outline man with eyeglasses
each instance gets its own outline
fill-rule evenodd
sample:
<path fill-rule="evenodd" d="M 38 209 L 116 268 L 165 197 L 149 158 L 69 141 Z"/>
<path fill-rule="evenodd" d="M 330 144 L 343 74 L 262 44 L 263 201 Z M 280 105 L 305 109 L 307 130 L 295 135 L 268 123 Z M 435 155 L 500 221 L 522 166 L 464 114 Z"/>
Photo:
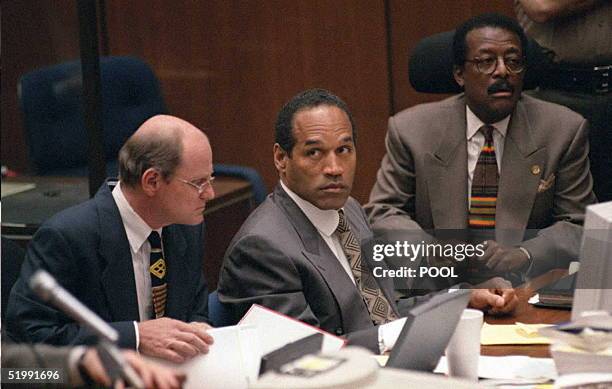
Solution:
<path fill-rule="evenodd" d="M 387 153 L 383 160 L 366 209 L 374 229 L 382 233 L 393 230 L 440 232 L 451 231 L 464 238 L 483 245 L 484 253 L 455 264 L 471 282 L 501 274 L 508 277 L 539 274 L 551 268 L 567 266 L 569 261 L 578 258 L 582 222 L 586 205 L 595 202 L 588 160 L 587 122 L 579 115 L 561 106 L 534 99 L 522 93 L 523 80 L 527 67 L 524 57 L 527 40 L 522 29 L 515 20 L 496 14 L 485 14 L 470 19 L 457 28 L 453 42 L 454 77 L 465 93 L 438 102 L 415 106 L 390 117 L 386 143 Z"/>
<path fill-rule="evenodd" d="M 55 276 L 59 283 L 119 332 L 119 346 L 138 350 L 144 354 L 180 362 L 207 351 L 213 341 L 207 331 L 207 291 L 202 272 L 202 223 L 205 204 L 215 196 L 211 185 L 213 169 L 211 147 L 205 134 L 190 123 L 172 116 L 158 115 L 147 120 L 127 141 L 119 153 L 119 181 L 110 180 L 103 185 L 94 198 L 60 213 L 41 226 L 29 246 L 20 278 L 11 292 L 6 322 L 10 336 L 18 340 L 59 345 L 95 343 L 93 334 L 53 307 L 41 302 L 27 286 L 30 276 L 41 267 Z"/>

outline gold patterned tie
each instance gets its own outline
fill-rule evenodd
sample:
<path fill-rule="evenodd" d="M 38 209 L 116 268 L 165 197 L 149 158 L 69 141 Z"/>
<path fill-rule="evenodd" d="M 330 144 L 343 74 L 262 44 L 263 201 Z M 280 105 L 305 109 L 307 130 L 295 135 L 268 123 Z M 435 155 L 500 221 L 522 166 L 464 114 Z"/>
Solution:
<path fill-rule="evenodd" d="M 389 322 L 397 318 L 391 307 L 389 302 L 378 285 L 372 274 L 368 270 L 367 266 L 362 263 L 362 257 L 360 244 L 351 230 L 348 224 L 345 216 L 343 210 L 339 210 L 339 223 L 336 231 L 338 234 L 343 251 L 348 260 L 357 286 L 369 311 L 372 321 L 378 325 Z"/>
<path fill-rule="evenodd" d="M 155 314 L 155 318 L 163 317 L 165 313 L 165 309 L 167 293 L 166 272 L 166 263 L 163 254 L 160 236 L 158 232 L 152 231 L 148 238 L 151 247 L 149 272 L 151 276 L 152 296 L 152 300 Z"/>

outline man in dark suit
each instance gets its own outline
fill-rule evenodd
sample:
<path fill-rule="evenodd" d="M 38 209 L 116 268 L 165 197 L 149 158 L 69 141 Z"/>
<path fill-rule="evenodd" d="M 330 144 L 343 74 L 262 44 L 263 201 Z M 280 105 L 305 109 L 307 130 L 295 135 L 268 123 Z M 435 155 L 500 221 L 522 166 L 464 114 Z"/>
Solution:
<path fill-rule="evenodd" d="M 355 129 L 351 115 L 345 103 L 326 90 L 314 89 L 300 93 L 285 105 L 277 117 L 274 161 L 281 181 L 274 191 L 250 216 L 230 243 L 221 271 L 218 291 L 221 302 L 230 305 L 238 320 L 254 302 L 266 306 L 340 336 L 347 336 L 349 342 L 363 346 L 377 352 L 392 348 L 405 320 L 397 319 L 414 302 L 404 301 L 397 306 L 391 278 L 373 277 L 371 270 L 371 250 L 366 247 L 373 236 L 361 206 L 350 196 L 356 165 Z M 487 291 L 477 296 L 502 308 L 508 301 Z"/>
<path fill-rule="evenodd" d="M 95 339 L 92 333 L 53 307 L 40 301 L 28 287 L 28 281 L 36 270 L 43 269 L 52 274 L 59 283 L 119 332 L 119 346 L 178 362 L 207 351 L 213 339 L 206 333 L 207 307 L 207 291 L 202 272 L 202 220 L 206 202 L 215 196 L 210 184 L 212 171 L 212 153 L 207 137 L 196 127 L 178 118 L 160 115 L 147 120 L 128 140 L 119 153 L 119 182 L 110 181 L 104 184 L 93 199 L 59 213 L 41 227 L 29 245 L 20 278 L 11 292 L 7 315 L 8 332 L 11 337 L 23 341 L 41 342 L 59 345 L 93 343 Z"/>
<path fill-rule="evenodd" d="M 524 54 L 527 40 L 522 30 L 514 20 L 499 15 L 489 14 L 476 17 L 466 22 L 456 30 L 453 44 L 455 80 L 464 87 L 465 93 L 439 102 L 415 106 L 390 117 L 387 138 L 387 153 L 383 160 L 366 209 L 375 231 L 396 230 L 461 230 L 475 237 L 484 237 L 485 252 L 469 264 L 468 274 L 487 273 L 525 272 L 534 275 L 555 267 L 567 266 L 569 260 L 577 259 L 582 228 L 574 223 L 582 222 L 586 205 L 595 202 L 588 160 L 587 123 L 582 117 L 566 108 L 531 98 L 521 94 L 525 69 Z"/>

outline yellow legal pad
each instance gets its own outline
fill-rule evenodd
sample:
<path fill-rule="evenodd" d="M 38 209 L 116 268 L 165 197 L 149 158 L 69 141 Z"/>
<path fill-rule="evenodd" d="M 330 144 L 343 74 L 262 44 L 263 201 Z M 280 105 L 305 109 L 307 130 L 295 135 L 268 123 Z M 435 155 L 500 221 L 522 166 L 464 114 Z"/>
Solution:
<path fill-rule="evenodd" d="M 481 345 L 510 345 L 533 344 L 549 344 L 551 343 L 550 339 L 543 337 L 538 334 L 539 329 L 551 325 L 545 324 L 529 324 L 519 323 L 508 325 L 492 325 L 485 323 L 484 324 L 481 330 Z"/>

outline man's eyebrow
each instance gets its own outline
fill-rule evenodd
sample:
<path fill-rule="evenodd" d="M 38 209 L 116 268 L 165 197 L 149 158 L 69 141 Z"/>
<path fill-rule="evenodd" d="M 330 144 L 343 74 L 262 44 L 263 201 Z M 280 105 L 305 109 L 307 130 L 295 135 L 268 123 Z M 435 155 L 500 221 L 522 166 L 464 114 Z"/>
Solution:
<path fill-rule="evenodd" d="M 351 136 L 346 136 L 340 141 L 345 142 L 354 142 L 353 137 Z"/>
<path fill-rule="evenodd" d="M 305 146 L 316 145 L 321 144 L 321 141 L 316 139 L 310 139 L 305 141 Z"/>

